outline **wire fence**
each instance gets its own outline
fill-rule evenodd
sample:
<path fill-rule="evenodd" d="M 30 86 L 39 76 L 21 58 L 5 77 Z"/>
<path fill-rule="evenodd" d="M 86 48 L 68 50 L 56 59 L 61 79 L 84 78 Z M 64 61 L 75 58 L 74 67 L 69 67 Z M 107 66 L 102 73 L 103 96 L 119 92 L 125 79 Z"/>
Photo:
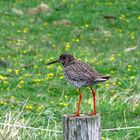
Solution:
<path fill-rule="evenodd" d="M 36 130 L 45 131 L 58 133 L 62 133 L 62 131 L 49 129 L 42 128 L 38 127 L 39 128 L 29 126 L 21 125 L 17 125 L 2 123 L 0 123 L 0 125 L 4 126 L 13 127 L 17 127 L 23 129 L 27 129 Z M 113 131 L 127 130 L 136 129 L 140 129 L 140 126 L 133 126 L 129 127 L 121 127 L 115 128 L 101 129 L 102 132 Z"/>

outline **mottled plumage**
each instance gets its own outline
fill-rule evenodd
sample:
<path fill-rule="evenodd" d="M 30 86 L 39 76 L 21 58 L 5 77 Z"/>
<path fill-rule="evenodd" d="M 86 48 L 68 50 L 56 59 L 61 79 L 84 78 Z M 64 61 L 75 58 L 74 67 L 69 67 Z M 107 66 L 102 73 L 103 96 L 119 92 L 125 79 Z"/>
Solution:
<path fill-rule="evenodd" d="M 108 76 L 103 76 L 96 71 L 96 70 L 92 68 L 87 64 L 80 61 L 76 60 L 73 56 L 65 54 L 62 54 L 59 58 L 60 61 L 63 65 L 65 79 L 69 82 L 75 86 L 79 88 L 83 86 L 90 86 L 99 82 L 103 82 L 107 80 L 110 77 Z"/>
<path fill-rule="evenodd" d="M 81 95 L 80 87 L 85 86 L 89 86 L 92 92 L 94 104 L 94 113 L 93 111 L 92 115 L 96 115 L 96 106 L 95 97 L 95 93 L 92 87 L 91 86 L 99 82 L 103 82 L 109 79 L 111 77 L 107 76 L 103 76 L 96 71 L 96 70 L 92 68 L 87 64 L 77 60 L 71 55 L 65 54 L 61 54 L 58 60 L 48 63 L 48 65 L 51 64 L 58 62 L 59 62 L 63 65 L 64 75 L 66 80 L 70 83 L 75 86 L 79 89 L 80 96 L 78 105 L 78 109 L 76 115 L 74 116 L 79 116 L 80 114 L 80 106 L 82 98 L 82 93 Z"/>

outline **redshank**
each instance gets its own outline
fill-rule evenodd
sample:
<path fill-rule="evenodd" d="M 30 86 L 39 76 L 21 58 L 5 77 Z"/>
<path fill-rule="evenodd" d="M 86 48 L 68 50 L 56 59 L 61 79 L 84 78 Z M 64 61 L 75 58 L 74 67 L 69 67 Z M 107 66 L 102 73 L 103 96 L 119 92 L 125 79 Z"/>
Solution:
<path fill-rule="evenodd" d="M 63 65 L 64 76 L 65 78 L 68 82 L 76 87 L 77 87 L 79 94 L 78 108 L 76 112 L 77 113 L 73 115 L 73 117 L 80 116 L 80 107 L 82 99 L 82 94 L 80 88 L 83 87 L 90 87 L 91 92 L 93 97 L 93 106 L 94 104 L 93 113 L 92 111 L 90 115 L 96 115 L 96 94 L 93 88 L 92 89 L 92 85 L 102 82 L 103 82 L 109 79 L 111 77 L 109 76 L 103 76 L 96 71 L 96 70 L 92 68 L 87 64 L 77 60 L 72 55 L 66 54 L 62 54 L 58 59 L 47 64 L 48 65 L 59 62 L 60 63 Z"/>

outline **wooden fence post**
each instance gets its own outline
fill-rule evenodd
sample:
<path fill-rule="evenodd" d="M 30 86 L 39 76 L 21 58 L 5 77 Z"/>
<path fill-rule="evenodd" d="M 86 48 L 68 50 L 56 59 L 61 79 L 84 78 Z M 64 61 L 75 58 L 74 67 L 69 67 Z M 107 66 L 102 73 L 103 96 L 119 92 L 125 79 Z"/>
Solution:
<path fill-rule="evenodd" d="M 96 116 L 81 115 L 80 117 L 69 117 L 69 115 L 64 115 L 63 118 L 62 122 L 63 124 L 63 140 L 101 140 L 100 129 L 100 117 L 98 113 Z"/>

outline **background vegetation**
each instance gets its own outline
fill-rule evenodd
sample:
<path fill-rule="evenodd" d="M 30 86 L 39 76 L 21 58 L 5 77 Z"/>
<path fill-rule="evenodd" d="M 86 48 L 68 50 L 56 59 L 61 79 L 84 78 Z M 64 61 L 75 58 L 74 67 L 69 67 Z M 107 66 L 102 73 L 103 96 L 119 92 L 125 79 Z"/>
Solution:
<path fill-rule="evenodd" d="M 94 86 L 97 96 L 97 107 L 98 111 L 101 115 L 101 122 L 102 128 L 111 128 L 132 126 L 136 126 L 140 124 L 140 79 L 139 81 L 140 70 L 140 1 L 136 0 L 132 1 L 128 0 L 123 1 L 119 0 L 52 0 L 1 0 L 0 3 L 0 117 L 0 122 L 3 123 L 18 125 L 23 125 L 61 131 L 61 118 L 63 114 L 72 114 L 76 109 L 78 97 L 76 89 L 64 80 L 62 68 L 60 64 L 46 66 L 47 63 L 57 58 L 64 52 L 70 53 L 78 58 L 94 67 L 100 72 L 105 75 L 111 75 L 111 79 L 107 82 Z M 29 139 L 43 140 L 47 139 L 50 140 L 61 139 L 61 133 L 27 129 L 19 129 L 15 127 L 6 126 L 0 125 L 0 137 L 7 140 L 18 139 L 28 140 Z M 102 140 L 136 140 L 140 139 L 140 129 L 128 130 L 106 132 L 102 133 Z M 88 88 L 82 88 L 83 96 L 82 109 L 82 113 L 88 113 L 92 111 L 91 93 Z M 40 4 L 44 2 L 46 5 L 40 8 Z"/>

